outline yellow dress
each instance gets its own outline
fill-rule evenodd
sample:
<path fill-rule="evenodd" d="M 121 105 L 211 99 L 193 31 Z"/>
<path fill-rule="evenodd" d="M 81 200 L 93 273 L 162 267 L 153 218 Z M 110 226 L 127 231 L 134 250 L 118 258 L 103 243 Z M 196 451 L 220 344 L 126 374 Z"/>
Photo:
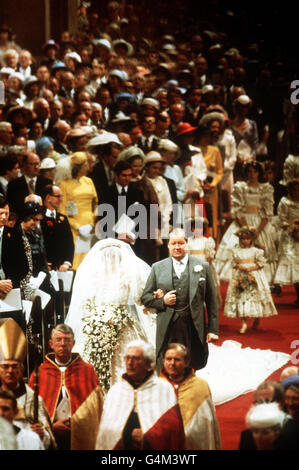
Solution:
<path fill-rule="evenodd" d="M 204 161 L 207 168 L 207 176 L 211 176 L 213 178 L 211 183 L 212 189 L 209 193 L 205 194 L 205 201 L 211 205 L 213 222 L 212 233 L 213 238 L 217 240 L 218 226 L 218 185 L 221 181 L 223 176 L 223 170 L 222 159 L 221 154 L 218 148 L 214 146 L 208 145 L 204 154 Z"/>
<path fill-rule="evenodd" d="M 91 178 L 83 176 L 79 179 L 71 179 L 63 181 L 59 185 L 63 193 L 63 197 L 58 210 L 64 214 L 67 214 L 72 231 L 75 247 L 75 251 L 73 263 L 73 269 L 77 269 L 87 253 L 87 252 L 76 252 L 76 239 L 78 235 L 79 227 L 91 224 L 94 229 L 95 222 L 95 210 L 97 202 L 97 193 L 93 182 Z"/>

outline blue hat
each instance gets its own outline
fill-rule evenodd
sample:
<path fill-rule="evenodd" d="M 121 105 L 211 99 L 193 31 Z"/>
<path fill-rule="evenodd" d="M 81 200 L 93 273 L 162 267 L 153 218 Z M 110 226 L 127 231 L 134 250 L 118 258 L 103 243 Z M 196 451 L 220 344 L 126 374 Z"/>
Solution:
<path fill-rule="evenodd" d="M 36 141 L 36 151 L 38 155 L 42 158 L 45 156 L 45 153 L 53 142 L 53 139 L 49 137 L 45 136 L 41 137 Z"/>
<path fill-rule="evenodd" d="M 281 382 L 281 384 L 284 388 L 286 391 L 290 386 L 294 385 L 294 386 L 299 388 L 299 375 L 294 375 L 296 376 L 292 376 L 288 377 Z"/>
<path fill-rule="evenodd" d="M 132 99 L 132 95 L 131 94 L 126 92 L 124 92 L 117 94 L 116 99 L 116 100 L 121 99 L 127 99 L 131 100 Z"/>

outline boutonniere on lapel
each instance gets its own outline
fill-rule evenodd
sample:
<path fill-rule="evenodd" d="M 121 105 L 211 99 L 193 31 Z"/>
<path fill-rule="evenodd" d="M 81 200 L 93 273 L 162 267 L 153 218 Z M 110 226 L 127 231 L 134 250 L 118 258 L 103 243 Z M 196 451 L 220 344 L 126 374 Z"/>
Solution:
<path fill-rule="evenodd" d="M 47 224 L 49 227 L 53 227 L 54 225 L 54 224 L 50 219 L 49 221 L 48 219 Z"/>
<path fill-rule="evenodd" d="M 196 265 L 194 268 L 194 272 L 201 272 L 203 270 L 203 266 L 201 265 Z"/>
<path fill-rule="evenodd" d="M 58 220 L 58 223 L 60 223 L 64 221 L 65 217 L 64 216 L 60 216 Z"/>

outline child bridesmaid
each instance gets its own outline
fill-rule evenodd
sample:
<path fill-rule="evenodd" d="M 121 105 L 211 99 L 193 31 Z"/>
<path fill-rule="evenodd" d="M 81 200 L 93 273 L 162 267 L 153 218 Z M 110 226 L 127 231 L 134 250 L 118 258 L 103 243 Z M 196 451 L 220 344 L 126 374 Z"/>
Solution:
<path fill-rule="evenodd" d="M 239 239 L 239 244 L 231 249 L 232 275 L 228 288 L 224 310 L 224 315 L 231 318 L 241 318 L 241 326 L 240 333 L 243 334 L 247 331 L 247 318 L 254 318 L 252 328 L 257 329 L 260 318 L 277 315 L 277 311 L 273 302 L 268 282 L 264 272 L 264 267 L 267 262 L 264 256 L 263 250 L 254 246 L 254 241 L 257 233 L 255 227 L 242 226 L 236 233 Z"/>

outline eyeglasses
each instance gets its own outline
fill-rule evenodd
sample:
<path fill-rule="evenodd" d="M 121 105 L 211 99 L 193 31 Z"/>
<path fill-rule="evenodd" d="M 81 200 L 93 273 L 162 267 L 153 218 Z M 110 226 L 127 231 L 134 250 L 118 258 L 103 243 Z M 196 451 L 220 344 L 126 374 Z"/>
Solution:
<path fill-rule="evenodd" d="M 58 198 L 62 198 L 64 196 L 62 195 L 57 195 L 53 194 L 50 196 Z"/>
<path fill-rule="evenodd" d="M 1 368 L 5 370 L 9 370 L 10 369 L 15 370 L 19 369 L 19 364 L 1 364 Z"/>

